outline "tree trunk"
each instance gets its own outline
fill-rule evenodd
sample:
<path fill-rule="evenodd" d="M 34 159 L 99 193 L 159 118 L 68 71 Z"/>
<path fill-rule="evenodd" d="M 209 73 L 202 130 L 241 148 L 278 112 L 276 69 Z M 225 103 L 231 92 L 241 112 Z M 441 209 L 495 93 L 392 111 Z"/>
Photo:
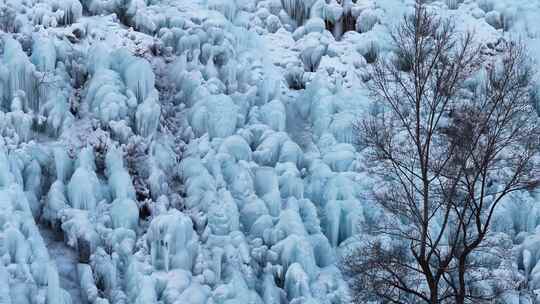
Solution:
<path fill-rule="evenodd" d="M 467 268 L 466 265 L 466 255 L 462 255 L 459 260 L 458 270 L 458 274 L 459 284 L 457 293 L 455 299 L 456 297 L 456 304 L 464 304 L 465 302 L 466 289 L 465 274 Z"/>
<path fill-rule="evenodd" d="M 430 284 L 430 304 L 438 304 L 439 302 L 438 285 L 439 284 L 434 283 L 432 284 Z"/>

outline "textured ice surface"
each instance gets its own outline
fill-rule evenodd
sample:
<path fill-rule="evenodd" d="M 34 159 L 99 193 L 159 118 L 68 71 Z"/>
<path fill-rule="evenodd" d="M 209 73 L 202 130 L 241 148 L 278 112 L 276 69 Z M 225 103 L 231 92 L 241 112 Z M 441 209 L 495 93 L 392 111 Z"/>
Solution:
<path fill-rule="evenodd" d="M 53 231 L 48 227 L 41 225 L 40 227 L 40 233 L 43 238 L 49 254 L 56 266 L 59 276 L 59 280 L 60 286 L 68 292 L 71 298 L 72 304 L 80 304 L 84 303 L 81 296 L 81 291 L 79 283 L 79 274 L 77 269 L 78 259 L 77 253 L 74 249 L 67 246 L 62 239 L 62 235 Z"/>
<path fill-rule="evenodd" d="M 358 147 L 353 126 L 357 119 L 370 111 L 370 99 L 362 85 L 371 69 L 364 55 L 375 44 L 380 56 L 393 56 L 387 43 L 389 27 L 411 8 L 412 1 L 384 0 L 347 1 L 301 0 L 134 0 L 116 1 L 94 0 L 12 0 L 0 4 L 2 39 L 0 49 L 0 303 L 64 303 L 113 304 L 166 304 L 299 303 L 338 304 L 350 303 L 346 281 L 337 267 L 341 254 L 369 239 L 370 223 L 384 219 L 384 213 L 365 198 L 373 185 L 368 158 Z M 533 303 L 533 289 L 540 288 L 540 258 L 538 194 L 523 191 L 509 197 L 496 212 L 493 241 L 514 254 L 507 260 L 487 259 L 490 263 L 504 265 L 497 269 L 498 275 L 515 278 L 515 284 L 529 288 L 505 294 L 506 303 Z M 536 21 L 540 8 L 536 1 L 431 1 L 438 12 L 455 19 L 459 29 L 474 28 L 479 42 L 494 45 L 500 37 L 519 35 L 527 43 L 533 60 L 540 60 L 540 29 Z"/>

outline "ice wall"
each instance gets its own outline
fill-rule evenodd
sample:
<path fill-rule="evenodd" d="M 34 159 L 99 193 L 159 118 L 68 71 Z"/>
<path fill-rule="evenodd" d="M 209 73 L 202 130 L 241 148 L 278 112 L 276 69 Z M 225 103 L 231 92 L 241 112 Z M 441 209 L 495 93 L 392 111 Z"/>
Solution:
<path fill-rule="evenodd" d="M 100 0 L 40 1 L 11 1 L 4 7 L 9 24 L 0 22 L 2 37 L 0 65 L 0 132 L 3 137 L 0 164 L 0 217 L 2 258 L 0 264 L 0 301 L 7 303 L 61 303 L 69 301 L 58 280 L 57 265 L 52 264 L 35 224 L 39 220 L 52 227 L 78 254 L 77 278 L 85 304 L 117 303 L 205 303 L 313 303 L 333 304 L 350 303 L 346 282 L 338 267 L 341 255 L 371 236 L 372 223 L 388 219 L 367 197 L 375 181 L 370 174 L 370 162 L 358 146 L 354 130 L 356 119 L 375 109 L 361 83 L 369 80 L 370 60 L 393 51 L 386 46 L 387 28 L 412 1 L 320 1 L 310 0 L 106 1 Z M 532 288 L 539 287 L 536 194 L 523 192 L 504 203 L 496 215 L 497 244 L 515 243 L 515 265 L 505 260 L 489 260 L 492 265 L 501 265 L 500 273 L 512 268 L 518 280 L 527 280 Z M 514 28 L 527 28 L 531 41 L 536 41 L 530 14 L 510 26 L 503 19 L 514 14 L 504 5 L 490 5 L 488 1 L 469 1 L 451 9 L 464 15 L 462 24 L 471 24 L 488 40 Z M 457 3 L 433 1 L 443 11 Z"/>

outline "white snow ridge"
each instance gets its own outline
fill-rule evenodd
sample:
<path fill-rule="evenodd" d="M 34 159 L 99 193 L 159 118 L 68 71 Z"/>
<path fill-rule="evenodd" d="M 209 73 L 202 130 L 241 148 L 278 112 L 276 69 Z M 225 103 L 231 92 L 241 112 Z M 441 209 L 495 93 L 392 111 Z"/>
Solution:
<path fill-rule="evenodd" d="M 360 301 L 350 287 L 350 275 L 341 267 L 345 256 L 375 238 L 375 223 L 389 219 L 384 209 L 369 198 L 379 181 L 373 176 L 367 150 L 357 138 L 358 121 L 377 111 L 368 87 L 374 59 L 396 56 L 390 42 L 390 29 L 414 8 L 415 0 L 1 0 L 0 15 L 0 304 L 313 304 L 392 303 L 373 296 L 368 303 Z M 540 303 L 540 191 L 524 188 L 506 197 L 494 214 L 492 251 L 505 249 L 507 256 L 496 258 L 498 267 L 488 270 L 513 283 L 493 303 L 518 304 Z M 438 14 L 455 19 L 458 30 L 474 29 L 479 45 L 494 45 L 498 41 L 516 39 L 527 45 L 533 67 L 540 58 L 540 0 L 422 0 Z M 530 101 L 540 114 L 540 74 L 534 74 Z M 482 283 L 487 290 L 495 284 Z"/>

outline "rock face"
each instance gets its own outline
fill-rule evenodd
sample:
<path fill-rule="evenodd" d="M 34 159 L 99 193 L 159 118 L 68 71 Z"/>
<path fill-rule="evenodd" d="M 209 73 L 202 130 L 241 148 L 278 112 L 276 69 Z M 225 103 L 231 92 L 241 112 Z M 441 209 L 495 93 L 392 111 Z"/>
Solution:
<path fill-rule="evenodd" d="M 384 211 L 366 198 L 376 180 L 370 175 L 366 152 L 359 147 L 354 128 L 356 121 L 375 110 L 363 84 L 369 80 L 370 63 L 380 56 L 396 56 L 387 44 L 388 28 L 412 7 L 413 0 L 190 0 L 116 1 L 94 0 L 10 0 L 0 4 L 0 122 L 0 303 L 178 304 L 289 303 L 351 304 L 345 277 L 338 267 L 342 255 L 369 239 L 373 222 L 384 220 Z M 538 194 L 521 191 L 504 202 L 495 214 L 499 245 L 515 255 L 496 262 L 500 276 L 515 277 L 516 286 L 529 286 L 529 291 L 511 290 L 505 295 L 506 303 L 533 303 L 532 291 L 540 287 Z M 497 54 L 497 42 L 508 33 L 522 35 L 535 59 L 540 59 L 540 8 L 534 0 L 472 0 L 468 1 L 430 1 L 430 5 L 441 14 L 454 16 L 459 28 L 474 27 L 486 53 Z M 533 102 L 540 113 L 540 84 L 531 89 Z"/>

